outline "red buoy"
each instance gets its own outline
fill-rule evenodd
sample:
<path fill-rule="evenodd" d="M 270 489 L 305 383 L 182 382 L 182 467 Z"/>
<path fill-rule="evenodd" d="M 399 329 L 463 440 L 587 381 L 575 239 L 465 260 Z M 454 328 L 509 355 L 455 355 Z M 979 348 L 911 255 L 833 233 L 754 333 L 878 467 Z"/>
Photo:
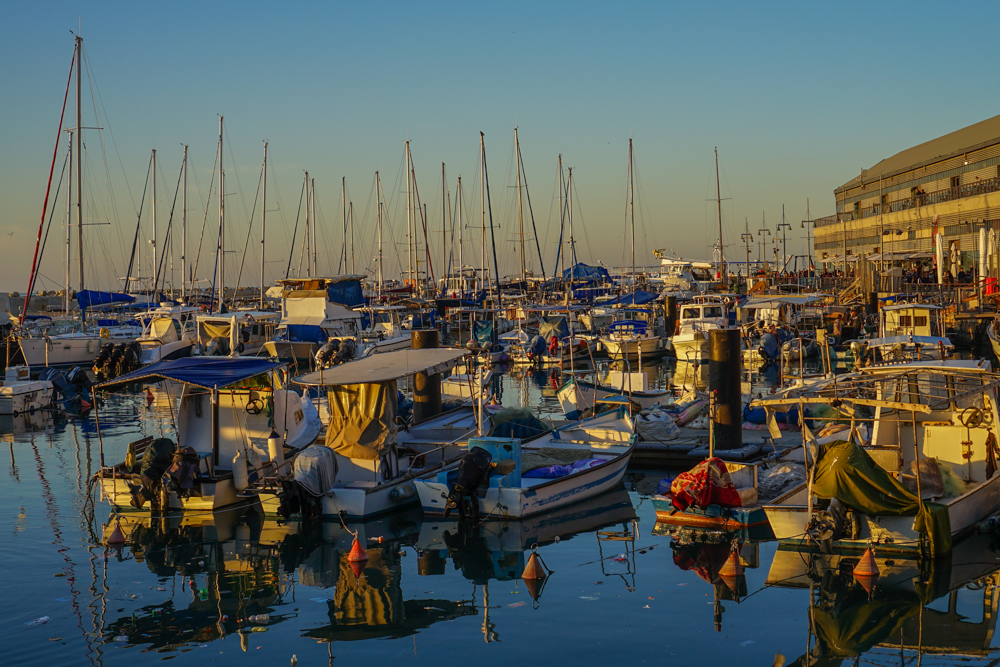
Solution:
<path fill-rule="evenodd" d="M 109 545 L 121 545 L 126 543 L 126 540 L 120 525 L 120 521 L 116 521 L 114 529 L 105 542 Z"/>

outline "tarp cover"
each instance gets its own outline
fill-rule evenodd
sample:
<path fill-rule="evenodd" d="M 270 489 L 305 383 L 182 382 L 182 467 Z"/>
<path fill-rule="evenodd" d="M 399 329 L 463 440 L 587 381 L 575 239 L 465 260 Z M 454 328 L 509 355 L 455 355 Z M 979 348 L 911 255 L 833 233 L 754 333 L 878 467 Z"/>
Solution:
<path fill-rule="evenodd" d="M 480 346 L 484 347 L 488 344 L 495 345 L 497 341 L 495 334 L 495 329 L 491 320 L 481 320 L 473 322 L 474 336 Z"/>
<path fill-rule="evenodd" d="M 935 503 L 917 501 L 917 497 L 872 460 L 866 451 L 852 442 L 838 440 L 821 447 L 820 455 L 814 474 L 813 491 L 817 497 L 831 499 L 836 498 L 848 506 L 873 516 L 915 516 L 914 528 L 928 537 L 932 556 L 943 555 L 951 551 L 951 535 L 949 515 L 945 506 Z"/>
<path fill-rule="evenodd" d="M 119 303 L 130 303 L 135 301 L 135 297 L 122 293 L 115 293 L 90 290 L 81 290 L 76 293 L 77 302 L 81 309 L 89 308 L 93 306 L 104 305 Z"/>
<path fill-rule="evenodd" d="M 610 281 L 610 275 L 605 268 L 590 266 L 583 263 L 578 263 L 572 267 L 564 270 L 562 278 L 564 282 L 571 280 L 578 282 L 582 281 L 589 282 L 599 282 Z"/>
<path fill-rule="evenodd" d="M 199 336 L 200 341 L 204 343 L 216 339 L 229 339 L 231 335 L 231 331 L 232 327 L 231 323 L 221 324 L 211 324 L 207 322 L 200 322 L 199 326 L 206 336 Z"/>
<path fill-rule="evenodd" d="M 549 341 L 554 334 L 559 339 L 567 338 L 570 334 L 569 327 L 566 318 L 562 316 L 541 318 L 539 325 L 539 333 L 545 341 Z"/>
<path fill-rule="evenodd" d="M 327 289 L 329 302 L 340 304 L 349 307 L 363 305 L 364 301 L 361 283 L 360 279 L 348 279 L 330 284 Z"/>
<path fill-rule="evenodd" d="M 302 450 L 296 457 L 293 464 L 293 478 L 307 491 L 315 497 L 323 496 L 332 488 L 336 480 L 337 470 L 336 458 L 332 449 L 321 445 L 313 445 Z"/>
<path fill-rule="evenodd" d="M 679 474 L 671 484 L 672 503 L 678 510 L 683 511 L 692 505 L 699 508 L 705 508 L 713 504 L 725 507 L 738 507 L 742 505 L 740 497 L 728 473 L 725 463 L 716 456 L 700 463 L 689 471 Z"/>
<path fill-rule="evenodd" d="M 375 460 L 395 442 L 397 429 L 395 424 L 397 393 L 397 384 L 394 379 L 385 382 L 332 386 L 328 392 L 330 419 L 326 437 L 326 445 L 342 455 L 351 458 L 369 460 Z"/>
<path fill-rule="evenodd" d="M 628 294 L 624 294 L 614 299 L 606 301 L 604 300 L 600 301 L 600 306 L 618 305 L 616 304 L 627 305 L 644 305 L 652 302 L 659 296 L 655 293 L 643 290 L 638 290 Z"/>
<path fill-rule="evenodd" d="M 286 334 L 288 342 L 297 342 L 324 343 L 327 339 L 327 335 L 321 327 L 315 325 L 297 324 L 288 324 L 286 328 Z"/>
<path fill-rule="evenodd" d="M 181 359 L 161 361 L 103 383 L 97 385 L 97 389 L 107 389 L 124 385 L 143 380 L 158 380 L 167 379 L 208 389 L 215 387 L 223 388 L 282 366 L 266 359 L 247 357 L 227 358 L 207 357 L 190 357 Z"/>

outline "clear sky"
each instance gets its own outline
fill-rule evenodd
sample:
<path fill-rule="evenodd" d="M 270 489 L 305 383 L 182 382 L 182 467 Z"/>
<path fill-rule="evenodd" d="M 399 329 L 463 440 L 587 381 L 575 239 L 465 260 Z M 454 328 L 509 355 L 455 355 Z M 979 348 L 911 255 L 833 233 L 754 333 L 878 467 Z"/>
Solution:
<path fill-rule="evenodd" d="M 158 237 L 163 235 L 179 171 L 183 144 L 190 145 L 189 259 L 206 220 L 199 278 L 207 277 L 217 224 L 216 201 L 207 201 L 220 114 L 225 114 L 227 189 L 231 282 L 246 241 L 265 139 L 270 142 L 267 279 L 284 275 L 304 170 L 315 179 L 320 223 L 319 272 L 336 272 L 341 251 L 340 177 L 345 177 L 357 220 L 353 255 L 359 269 L 372 266 L 375 239 L 373 177 L 379 169 L 387 199 L 386 273 L 396 276 L 405 230 L 402 165 L 404 142 L 410 138 L 422 201 L 427 204 L 434 259 L 440 276 L 441 162 L 446 163 L 449 192 L 462 174 L 466 201 L 465 260 L 479 260 L 479 131 L 485 134 L 501 274 L 517 271 L 513 127 L 517 125 L 546 272 L 551 273 L 558 233 L 557 156 L 573 169 L 578 256 L 585 261 L 621 265 L 627 244 L 624 229 L 628 138 L 634 137 L 637 175 L 637 263 L 653 263 L 652 248 L 672 248 L 683 256 L 709 258 L 716 228 L 714 146 L 719 149 L 727 256 L 743 259 L 739 238 L 745 216 L 756 233 L 764 213 L 772 232 L 785 204 L 790 252 L 803 253 L 807 197 L 814 217 L 834 213 L 833 188 L 897 151 L 1000 113 L 990 45 L 1000 12 L 998 3 L 537 3 L 450 3 L 5 2 L 0 7 L 0 291 L 25 290 L 76 30 L 82 20 L 86 59 L 83 125 L 105 130 L 86 130 L 85 211 L 85 229 L 88 287 L 110 288 L 124 272 L 152 148 L 158 150 Z M 60 195 L 42 269 L 44 290 L 61 286 L 65 201 Z M 259 240 L 253 240 L 242 282 L 258 274 Z M 147 201 L 140 239 L 154 238 Z M 259 237 L 259 204 L 252 234 Z"/>

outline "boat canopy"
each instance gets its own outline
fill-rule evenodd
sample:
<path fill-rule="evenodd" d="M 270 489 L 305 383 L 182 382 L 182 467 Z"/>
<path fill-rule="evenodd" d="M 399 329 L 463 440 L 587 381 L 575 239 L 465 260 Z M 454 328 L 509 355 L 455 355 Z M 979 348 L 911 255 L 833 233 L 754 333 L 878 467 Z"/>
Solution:
<path fill-rule="evenodd" d="M 108 381 L 96 385 L 96 389 L 107 390 L 144 380 L 170 380 L 207 389 L 222 388 L 273 370 L 283 365 L 264 359 L 253 357 L 222 358 L 218 357 L 191 357 L 179 359 L 161 361 Z"/>
<path fill-rule="evenodd" d="M 590 266 L 583 263 L 578 263 L 572 267 L 564 270 L 562 276 L 563 281 L 570 281 L 601 282 L 610 281 L 610 273 L 603 267 Z"/>
<path fill-rule="evenodd" d="M 421 372 L 431 374 L 438 373 L 453 368 L 468 352 L 464 350 L 445 348 L 429 348 L 427 349 L 406 349 L 380 353 L 331 368 L 313 372 L 299 377 L 294 380 L 298 384 L 308 386 L 328 386 L 383 382 L 409 376 Z"/>
<path fill-rule="evenodd" d="M 655 293 L 643 290 L 638 290 L 631 293 L 622 295 L 616 298 L 609 300 L 600 300 L 597 305 L 601 306 L 618 305 L 644 305 L 653 302 L 659 295 Z"/>
<path fill-rule="evenodd" d="M 368 383 L 335 385 L 330 387 L 328 393 L 330 420 L 326 433 L 325 445 L 343 456 L 355 459 L 375 460 L 396 442 L 397 382 L 393 379 Z"/>
<path fill-rule="evenodd" d="M 81 290 L 76 293 L 76 299 L 80 308 L 85 309 L 95 306 L 125 303 L 131 303 L 135 301 L 135 297 L 122 293 L 117 293 L 88 290 Z"/>
<path fill-rule="evenodd" d="M 547 341 L 554 335 L 559 339 L 567 338 L 570 334 L 568 323 L 564 316 L 557 316 L 555 317 L 541 318 L 539 325 L 539 334 L 543 339 Z"/>
<path fill-rule="evenodd" d="M 619 333 L 623 333 L 627 334 L 632 333 L 640 335 L 645 335 L 649 323 L 642 320 L 620 320 L 612 323 L 607 328 L 608 334 Z"/>

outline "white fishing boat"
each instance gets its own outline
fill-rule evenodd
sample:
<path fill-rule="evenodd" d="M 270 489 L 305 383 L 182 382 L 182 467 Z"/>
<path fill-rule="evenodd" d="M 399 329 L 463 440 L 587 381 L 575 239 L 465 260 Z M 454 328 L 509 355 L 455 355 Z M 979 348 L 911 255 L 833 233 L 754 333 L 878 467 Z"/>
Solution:
<path fill-rule="evenodd" d="M 623 319 L 615 321 L 607 327 L 604 334 L 600 338 L 600 342 L 604 350 L 612 360 L 652 360 L 664 354 L 665 350 L 663 337 L 655 333 L 648 320 L 642 319 Z M 628 313 L 634 316 L 638 315 L 638 309 L 632 309 Z M 647 311 L 651 316 L 653 311 Z"/>
<path fill-rule="evenodd" d="M 363 354 L 367 355 L 406 349 L 411 346 L 411 331 L 403 327 L 403 318 L 409 310 L 403 306 L 376 306 L 357 309 L 369 318 L 368 327 L 362 330 L 360 335 L 364 348 Z"/>
<path fill-rule="evenodd" d="M 728 327 L 727 306 L 721 297 L 705 297 L 697 297 L 695 302 L 683 305 L 680 309 L 677 333 L 672 337 L 671 342 L 678 360 L 693 361 L 703 361 L 708 359 L 709 351 L 709 331 Z"/>
<path fill-rule="evenodd" d="M 143 323 L 143 332 L 136 340 L 141 347 L 140 360 L 141 364 L 149 364 L 164 360 L 176 359 L 191 356 L 195 345 L 195 318 L 198 313 L 202 312 L 200 308 L 188 306 L 174 306 L 162 303 L 160 308 L 139 314 L 136 318 Z"/>
<path fill-rule="evenodd" d="M 17 415 L 27 413 L 34 413 L 36 410 L 51 406 L 53 399 L 53 382 L 42 380 L 32 380 L 30 376 L 30 368 L 26 366 L 8 366 L 5 371 L 4 379 L 0 384 L 0 415 Z"/>
<path fill-rule="evenodd" d="M 96 331 L 78 331 L 52 335 L 45 333 L 21 337 L 18 341 L 26 364 L 31 367 L 80 365 L 89 366 L 104 345 L 110 343 L 119 344 L 133 342 L 142 331 L 138 327 L 128 326 L 99 327 Z"/>
<path fill-rule="evenodd" d="M 532 441 L 530 446 L 522 446 L 522 440 L 514 438 L 470 438 L 468 453 L 459 461 L 441 470 L 425 474 L 413 482 L 425 515 L 447 517 L 453 510 L 460 516 L 474 520 L 498 520 L 527 517 L 551 511 L 591 498 L 612 488 L 620 482 L 636 445 L 637 436 L 608 428 L 607 417 L 601 416 L 568 425 Z M 625 408 L 620 408 L 619 417 L 623 416 Z"/>
<path fill-rule="evenodd" d="M 329 399 L 330 420 L 324 444 L 317 443 L 300 454 L 291 477 L 273 506 L 265 505 L 265 509 L 285 515 L 315 516 L 365 518 L 399 510 L 417 503 L 412 481 L 417 474 L 436 469 L 457 459 L 465 452 L 468 438 L 484 428 L 489 431 L 488 418 L 471 406 L 427 416 L 411 424 L 397 424 L 398 380 L 419 374 L 424 378 L 436 375 L 457 365 L 467 353 L 462 350 L 435 348 L 431 349 L 410 349 L 383 353 L 300 377 L 295 381 L 304 386 L 326 388 Z M 416 403 L 432 400 L 432 395 L 415 396 Z M 416 384 L 426 381 L 418 378 Z"/>
<path fill-rule="evenodd" d="M 757 401 L 768 410 L 814 404 L 834 405 L 869 411 L 873 426 L 870 443 L 850 427 L 827 437 L 841 440 L 834 455 L 824 455 L 821 449 L 809 480 L 764 507 L 775 536 L 786 545 L 806 548 L 810 542 L 827 542 L 835 549 L 862 550 L 873 542 L 879 551 L 931 555 L 947 551 L 946 539 L 958 540 L 1000 506 L 1000 475 L 996 475 L 998 454 L 995 431 L 1000 421 L 997 410 L 999 374 L 991 372 L 988 362 L 951 360 L 919 362 L 871 368 L 824 383 L 821 389 Z M 933 500 L 935 507 L 917 501 L 917 489 L 924 500 Z"/>
<path fill-rule="evenodd" d="M 227 314 L 209 315 L 199 315 L 196 319 L 198 353 L 204 356 L 254 356 L 263 348 L 265 343 L 273 339 L 280 316 L 279 313 L 268 311 L 236 311 Z"/>
<path fill-rule="evenodd" d="M 645 373 L 617 373 L 611 372 L 608 383 L 597 383 L 583 379 L 575 375 L 571 375 L 565 384 L 558 390 L 557 395 L 560 405 L 567 419 L 575 420 L 594 410 L 596 404 L 611 397 L 626 397 L 644 409 L 650 408 L 663 403 L 673 395 L 669 390 L 648 389 Z"/>
<path fill-rule="evenodd" d="M 144 507 L 146 501 L 160 510 L 213 510 L 253 497 L 268 475 L 285 474 L 298 452 L 317 439 L 321 426 L 317 410 L 307 399 L 285 385 L 283 365 L 263 359 L 246 357 L 226 358 L 194 357 L 159 362 L 95 386 L 95 392 L 106 393 L 132 385 L 159 382 L 180 383 L 180 395 L 177 401 L 173 437 L 145 438 L 129 444 L 121 454 L 122 462 L 109 466 L 105 465 L 105 439 L 101 437 L 101 470 L 95 475 L 101 499 L 108 501 L 117 512 Z M 143 475 L 142 468 L 150 463 L 152 472 Z M 181 464 L 173 477 L 174 464 Z M 148 448 L 153 456 L 145 455 Z"/>

